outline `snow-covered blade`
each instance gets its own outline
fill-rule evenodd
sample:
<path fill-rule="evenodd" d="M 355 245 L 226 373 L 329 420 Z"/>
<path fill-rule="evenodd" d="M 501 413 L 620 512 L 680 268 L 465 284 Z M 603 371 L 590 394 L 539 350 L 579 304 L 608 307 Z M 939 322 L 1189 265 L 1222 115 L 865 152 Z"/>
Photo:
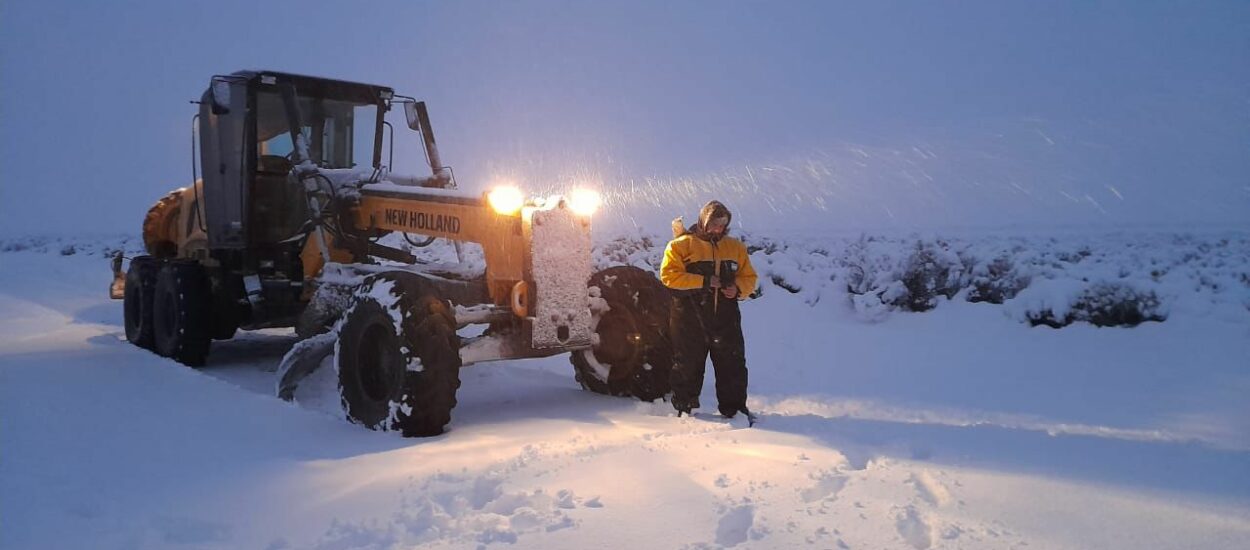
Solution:
<path fill-rule="evenodd" d="M 570 349 L 590 346 L 592 334 L 590 301 L 586 286 L 591 274 L 591 232 L 589 219 L 579 215 L 566 205 L 563 198 L 553 197 L 540 206 L 526 210 L 526 227 L 531 233 L 531 268 L 534 279 L 534 310 L 529 316 L 533 318 L 532 344 L 535 349 L 561 348 Z"/>

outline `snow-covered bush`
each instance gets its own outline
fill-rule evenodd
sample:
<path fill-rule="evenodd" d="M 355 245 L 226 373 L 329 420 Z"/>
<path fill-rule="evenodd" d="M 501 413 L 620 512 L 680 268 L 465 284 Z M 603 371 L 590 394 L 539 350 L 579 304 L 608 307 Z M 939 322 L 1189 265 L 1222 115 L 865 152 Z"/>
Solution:
<path fill-rule="evenodd" d="M 1148 321 L 1164 321 L 1167 315 L 1161 299 L 1153 290 L 1136 288 L 1125 283 L 1101 283 L 1087 289 L 1073 306 L 1074 320 L 1085 321 L 1097 326 L 1133 326 Z"/>
<path fill-rule="evenodd" d="M 766 237 L 757 237 L 748 234 L 741 237 L 747 246 L 755 269 L 760 278 L 761 290 L 768 283 L 786 292 L 799 295 L 807 305 L 815 305 L 831 293 L 831 284 L 838 276 L 835 257 L 827 248 L 816 246 L 796 246 L 791 243 Z"/>
<path fill-rule="evenodd" d="M 843 249 L 839 264 L 846 272 L 846 290 L 849 294 L 858 296 L 875 295 L 879 297 L 890 286 L 893 279 L 893 259 L 887 250 L 874 250 L 875 238 L 862 235 L 857 239 L 850 242 Z"/>
<path fill-rule="evenodd" d="M 1032 278 L 1020 271 L 1010 256 L 1003 254 L 986 260 L 969 256 L 967 258 L 970 265 L 967 275 L 967 301 L 975 303 L 982 302 L 1001 304 L 1012 298 L 1029 285 Z"/>
<path fill-rule="evenodd" d="M 906 291 L 905 295 L 896 296 L 889 303 L 900 309 L 917 312 L 927 311 L 937 306 L 939 298 L 951 299 L 960 291 L 963 271 L 963 266 L 959 256 L 950 250 L 949 244 L 939 240 L 917 240 L 902 267 L 898 277 Z"/>
<path fill-rule="evenodd" d="M 1250 239 L 1243 235 L 1202 238 L 1164 234 L 1078 236 L 931 238 L 860 235 L 852 238 L 795 239 L 747 238 L 762 281 L 804 297 L 805 303 L 814 304 L 822 297 L 843 301 L 861 320 L 878 321 L 896 311 L 925 311 L 948 299 L 1006 305 L 1022 322 L 1063 326 L 1078 321 L 1103 326 L 1126 326 L 1165 319 L 1179 307 L 1203 315 L 1215 308 L 1227 315 L 1242 316 L 1250 307 Z"/>
<path fill-rule="evenodd" d="M 645 235 L 633 235 L 631 236 L 620 236 L 594 246 L 592 254 L 595 272 L 612 266 L 627 265 L 638 267 L 658 273 L 666 241 L 662 241 L 657 237 Z"/>
<path fill-rule="evenodd" d="M 0 239 L 0 253 L 32 252 L 37 253 L 54 253 L 63 256 L 72 256 L 77 255 L 106 257 L 110 258 L 120 251 L 127 257 L 145 254 L 143 244 L 139 238 L 130 236 L 70 237 L 54 237 L 26 236 Z"/>
<path fill-rule="evenodd" d="M 1086 322 L 1096 326 L 1134 326 L 1147 321 L 1164 321 L 1167 317 L 1167 312 L 1158 294 L 1150 289 L 1145 289 L 1124 281 L 1103 281 L 1088 285 L 1080 281 L 1068 279 L 1039 281 L 1020 294 L 1020 312 L 1025 320 L 1033 326 L 1043 325 L 1058 328 L 1077 322 Z"/>

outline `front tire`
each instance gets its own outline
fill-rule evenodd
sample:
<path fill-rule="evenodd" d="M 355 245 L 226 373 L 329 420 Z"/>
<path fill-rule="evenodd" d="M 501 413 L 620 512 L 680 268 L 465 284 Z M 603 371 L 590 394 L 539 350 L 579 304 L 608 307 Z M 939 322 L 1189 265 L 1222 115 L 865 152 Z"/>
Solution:
<path fill-rule="evenodd" d="M 155 352 L 189 366 L 203 366 L 208 353 L 211 340 L 211 293 L 207 277 L 202 266 L 194 262 L 177 261 L 164 263 L 157 275 L 153 300 L 154 340 Z"/>
<path fill-rule="evenodd" d="M 372 429 L 400 431 L 406 438 L 440 435 L 450 420 L 460 382 L 459 338 L 451 308 L 432 288 L 417 276 L 404 273 L 386 273 L 378 276 L 365 284 L 357 294 L 355 305 L 346 313 L 340 326 L 335 360 L 343 406 L 350 420 Z"/>
<path fill-rule="evenodd" d="M 160 266 L 157 260 L 149 256 L 140 256 L 131 260 L 130 267 L 126 274 L 123 302 L 124 314 L 124 324 L 126 339 L 134 345 L 147 349 L 152 349 L 154 345 L 153 306 L 153 298 L 155 291 L 156 276 Z"/>
<path fill-rule="evenodd" d="M 572 353 L 570 357 L 577 381 L 586 390 L 606 395 L 631 396 L 648 402 L 665 396 L 670 390 L 669 376 L 672 366 L 672 345 L 668 334 L 669 292 L 652 273 L 633 266 L 617 266 L 600 271 L 591 277 L 588 286 L 598 287 L 600 297 L 608 307 L 607 311 L 596 312 L 596 343 L 592 348 Z"/>

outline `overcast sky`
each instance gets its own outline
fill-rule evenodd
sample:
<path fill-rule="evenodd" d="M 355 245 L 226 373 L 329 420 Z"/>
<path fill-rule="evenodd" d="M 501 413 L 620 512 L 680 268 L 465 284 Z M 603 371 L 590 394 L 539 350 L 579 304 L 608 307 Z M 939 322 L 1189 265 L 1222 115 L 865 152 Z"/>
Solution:
<path fill-rule="evenodd" d="M 0 233 L 138 232 L 145 209 L 168 190 L 191 182 L 191 99 L 198 98 L 212 75 L 259 67 L 389 85 L 428 102 L 444 159 L 454 166 L 462 188 L 481 189 L 504 180 L 542 191 L 580 184 L 600 186 L 611 200 L 603 222 L 656 225 L 677 214 L 692 215 L 706 198 L 725 198 L 749 229 L 917 227 L 966 225 L 1250 223 L 1250 2 L 600 2 L 79 2 L 8 0 L 0 4 Z M 412 140 L 398 140 L 396 165 L 408 173 L 420 168 Z"/>

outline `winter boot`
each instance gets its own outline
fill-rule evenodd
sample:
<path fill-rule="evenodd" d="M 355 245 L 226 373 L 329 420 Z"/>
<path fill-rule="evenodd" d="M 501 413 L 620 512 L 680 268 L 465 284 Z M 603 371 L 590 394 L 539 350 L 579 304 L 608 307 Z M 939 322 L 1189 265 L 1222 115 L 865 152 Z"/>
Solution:
<path fill-rule="evenodd" d="M 734 418 L 737 413 L 741 412 L 747 417 L 749 426 L 753 427 L 758 419 L 744 404 L 739 410 L 725 409 L 721 409 L 720 412 L 723 417 L 730 419 Z"/>
<path fill-rule="evenodd" d="M 741 412 L 747 417 L 748 421 L 748 426 L 752 428 L 758 419 L 745 405 L 741 408 Z"/>
<path fill-rule="evenodd" d="M 701 407 L 698 398 L 695 398 L 691 400 L 681 400 L 674 398 L 672 404 L 678 413 L 678 417 L 681 417 L 683 413 L 687 416 L 692 416 L 692 410 Z"/>

